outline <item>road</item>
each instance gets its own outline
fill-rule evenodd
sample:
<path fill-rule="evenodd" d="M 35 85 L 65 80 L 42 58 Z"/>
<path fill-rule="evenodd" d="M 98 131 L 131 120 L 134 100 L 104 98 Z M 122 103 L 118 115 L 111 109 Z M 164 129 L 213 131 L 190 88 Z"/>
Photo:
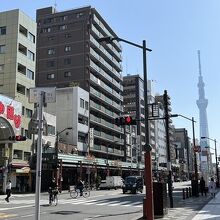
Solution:
<path fill-rule="evenodd" d="M 112 220 L 137 219 L 137 216 L 142 216 L 142 209 L 143 203 L 144 193 L 139 193 L 135 195 L 131 194 L 122 194 L 122 192 L 119 188 L 119 190 L 113 190 L 91 191 L 90 197 L 86 199 L 81 197 L 74 199 L 70 198 L 70 195 L 66 192 L 59 194 L 59 202 L 58 206 L 48 206 L 48 193 L 41 193 L 41 204 L 40 208 L 41 214 L 41 220 L 58 220 L 62 219 L 68 220 L 72 219 L 77 220 L 93 220 L 91 219 L 106 220 L 110 219 Z M 0 219 L 18 219 L 33 220 L 35 215 L 35 198 L 33 194 L 26 194 L 22 195 L 16 194 L 18 195 L 12 195 L 10 202 L 8 203 L 4 200 L 5 196 L 0 195 Z M 174 193 L 173 195 L 175 200 L 181 200 L 181 188 L 189 184 L 185 182 L 183 183 L 174 183 Z"/>

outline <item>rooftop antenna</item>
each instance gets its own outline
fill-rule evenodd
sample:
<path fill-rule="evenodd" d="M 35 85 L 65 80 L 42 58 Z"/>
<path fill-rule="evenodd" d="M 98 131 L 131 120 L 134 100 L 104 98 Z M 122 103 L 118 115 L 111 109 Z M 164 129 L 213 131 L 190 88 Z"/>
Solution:
<path fill-rule="evenodd" d="M 200 50 L 196 51 L 198 52 L 198 56 L 199 68 L 199 75 L 201 76 L 202 75 L 201 71 L 201 67 L 200 56 Z"/>
<path fill-rule="evenodd" d="M 55 0 L 54 3 L 54 7 L 56 12 L 57 6 L 57 1 Z"/>

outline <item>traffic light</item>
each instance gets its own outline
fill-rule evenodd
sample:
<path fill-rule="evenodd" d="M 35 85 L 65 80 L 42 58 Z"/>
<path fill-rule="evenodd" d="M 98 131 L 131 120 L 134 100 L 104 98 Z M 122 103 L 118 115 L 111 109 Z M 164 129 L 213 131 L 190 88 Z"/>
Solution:
<path fill-rule="evenodd" d="M 11 141 L 26 141 L 26 136 L 18 135 L 16 136 L 10 136 L 8 139 Z"/>
<path fill-rule="evenodd" d="M 136 125 L 136 120 L 134 119 L 130 116 L 125 116 L 123 117 L 115 118 L 115 124 L 119 126 L 120 125 Z"/>

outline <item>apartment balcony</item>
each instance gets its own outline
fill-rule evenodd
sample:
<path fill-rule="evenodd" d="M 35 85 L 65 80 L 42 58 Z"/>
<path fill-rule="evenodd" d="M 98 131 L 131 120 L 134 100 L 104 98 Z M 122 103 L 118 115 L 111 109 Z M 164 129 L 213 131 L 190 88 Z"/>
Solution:
<path fill-rule="evenodd" d="M 122 84 L 119 83 L 114 79 L 100 67 L 97 65 L 92 61 L 91 60 L 90 65 L 93 71 L 91 72 L 95 73 L 93 74 L 99 76 L 96 78 L 99 78 L 103 80 L 105 82 L 109 84 L 117 90 L 119 90 L 121 92 L 123 91 L 123 87 Z"/>
<path fill-rule="evenodd" d="M 100 131 L 94 130 L 94 138 L 98 138 L 102 140 L 103 141 L 109 142 L 113 142 L 114 140 L 114 136 L 108 134 L 102 131 Z"/>
<path fill-rule="evenodd" d="M 117 72 L 114 67 L 110 65 L 100 56 L 98 61 L 103 65 L 103 68 L 108 69 L 106 70 L 113 74 L 115 75 L 113 76 L 115 76 L 122 81 L 123 79 L 122 73 L 121 75 L 118 71 L 121 71 L 121 67 Z M 102 51 L 102 47 L 91 35 L 90 39 L 91 43 L 95 46 L 96 50 L 97 48 L 101 51 L 100 52 L 104 53 L 104 49 L 105 51 L 104 47 Z"/>
<path fill-rule="evenodd" d="M 93 42 L 95 47 L 93 48 L 96 49 L 97 50 L 98 47 L 99 53 L 97 53 L 96 58 L 99 62 L 100 61 L 105 57 L 106 60 L 118 70 L 116 71 L 122 71 L 122 65 L 101 45 L 91 36 L 92 42 Z M 94 51 L 92 48 L 89 49 L 91 49 Z M 99 55 L 101 54 L 102 56 Z"/>
<path fill-rule="evenodd" d="M 123 101 L 123 97 L 113 89 L 106 84 L 102 81 L 94 76 L 93 74 L 90 74 L 90 78 L 92 82 L 93 82 L 95 86 L 98 86 L 98 90 L 99 90 L 105 93 L 108 92 L 109 96 L 113 97 L 113 99 L 116 99 L 117 97 L 117 100 L 122 102 Z"/>
<path fill-rule="evenodd" d="M 105 120 L 95 116 L 91 114 L 90 115 L 90 122 L 95 124 L 101 127 L 103 127 L 107 129 L 109 129 L 113 131 L 116 131 L 122 134 L 123 134 L 123 129 L 120 127 L 115 125 L 115 124 L 105 121 Z M 110 139 L 111 141 L 112 137 L 110 134 Z M 100 135 L 98 135 L 99 133 L 96 134 L 99 136 L 102 134 L 100 133 Z M 105 137 L 105 136 L 106 135 L 102 136 Z"/>
<path fill-rule="evenodd" d="M 98 104 L 91 100 L 90 101 L 90 109 L 96 109 L 94 110 L 98 111 L 103 114 L 112 118 L 116 118 L 117 116 L 118 115 L 113 112 L 107 109 L 103 106 Z"/>
<path fill-rule="evenodd" d="M 106 146 L 102 145 L 94 145 L 94 147 L 92 148 L 90 148 L 90 150 L 104 153 L 107 155 L 107 154 L 119 156 L 124 156 L 124 151 L 108 147 L 108 150 Z"/>
<path fill-rule="evenodd" d="M 98 91 L 91 87 L 90 90 L 90 94 L 97 98 L 101 101 L 105 102 L 106 104 L 111 106 L 111 108 L 113 108 L 118 111 L 123 112 L 123 106 L 120 105 L 115 102 L 109 98 L 107 97 L 102 93 Z"/>
<path fill-rule="evenodd" d="M 112 36 L 112 35 L 103 24 L 94 14 L 93 19 L 95 23 L 94 22 L 94 26 L 96 24 L 97 27 L 99 28 L 100 27 L 103 31 L 105 34 L 105 36 Z M 117 41 L 114 43 L 118 50 L 121 51 L 122 49 L 122 47 Z"/>

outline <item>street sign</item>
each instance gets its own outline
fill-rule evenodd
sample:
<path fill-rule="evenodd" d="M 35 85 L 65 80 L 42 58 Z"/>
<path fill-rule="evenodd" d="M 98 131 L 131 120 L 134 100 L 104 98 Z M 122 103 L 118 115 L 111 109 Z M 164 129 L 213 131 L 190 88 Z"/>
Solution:
<path fill-rule="evenodd" d="M 89 131 L 89 136 L 90 148 L 93 148 L 94 146 L 94 128 L 90 128 Z"/>
<path fill-rule="evenodd" d="M 40 98 L 41 92 L 45 92 L 45 98 L 44 103 L 52 103 L 56 102 L 56 88 L 54 87 L 39 87 L 37 88 L 30 88 L 29 101 L 29 103 L 38 103 L 40 102 Z"/>

